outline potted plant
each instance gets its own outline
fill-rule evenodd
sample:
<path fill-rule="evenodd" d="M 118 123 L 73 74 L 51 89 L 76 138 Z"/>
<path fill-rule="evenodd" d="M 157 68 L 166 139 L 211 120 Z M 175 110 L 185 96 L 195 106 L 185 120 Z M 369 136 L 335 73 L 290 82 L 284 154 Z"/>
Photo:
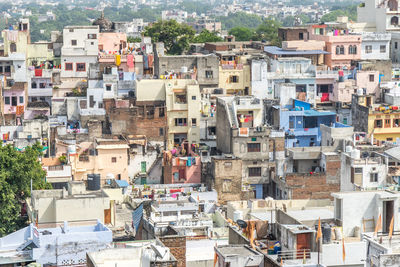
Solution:
<path fill-rule="evenodd" d="M 61 164 L 65 165 L 63 164 L 67 164 L 67 157 L 65 155 L 61 155 L 59 158 L 59 162 L 60 160 Z"/>

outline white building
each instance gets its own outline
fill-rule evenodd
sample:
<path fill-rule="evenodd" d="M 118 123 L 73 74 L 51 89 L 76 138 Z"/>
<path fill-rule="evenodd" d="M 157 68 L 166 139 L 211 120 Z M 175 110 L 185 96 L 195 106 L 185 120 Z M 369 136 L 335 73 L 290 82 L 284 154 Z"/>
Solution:
<path fill-rule="evenodd" d="M 400 63 L 400 32 L 392 32 L 391 35 L 391 52 L 390 50 L 391 56 L 392 63 Z"/>
<path fill-rule="evenodd" d="M 251 61 L 251 85 L 252 95 L 256 97 L 256 98 L 263 99 L 267 97 L 268 91 L 267 75 L 268 69 L 268 65 L 266 60 L 264 59 L 256 59 Z"/>
<path fill-rule="evenodd" d="M 63 40 L 62 55 L 61 59 L 62 65 L 61 78 L 80 78 L 87 79 L 89 67 L 90 63 L 96 63 L 98 55 L 98 40 L 99 30 L 98 26 L 66 26 L 63 31 Z"/>
<path fill-rule="evenodd" d="M 362 60 L 390 60 L 390 49 L 391 33 L 364 33 L 362 34 L 361 57 Z"/>
<path fill-rule="evenodd" d="M 375 25 L 377 32 L 398 31 L 400 28 L 400 15 L 399 2 L 396 0 L 381 1 L 379 0 L 366 0 L 364 6 L 357 6 L 357 22 L 362 23 L 366 23 L 370 24 Z"/>
<path fill-rule="evenodd" d="M 386 180 L 388 172 L 388 165 L 386 157 L 373 152 L 363 152 L 362 158 L 359 150 L 350 147 L 346 147 L 346 152 L 343 152 L 341 156 L 341 184 L 340 182 L 341 191 L 349 191 L 371 189 L 377 189 L 386 186 Z"/>
<path fill-rule="evenodd" d="M 181 23 L 187 20 L 188 15 L 186 11 L 177 11 L 166 10 L 162 11 L 162 20 L 175 20 L 180 23 Z"/>

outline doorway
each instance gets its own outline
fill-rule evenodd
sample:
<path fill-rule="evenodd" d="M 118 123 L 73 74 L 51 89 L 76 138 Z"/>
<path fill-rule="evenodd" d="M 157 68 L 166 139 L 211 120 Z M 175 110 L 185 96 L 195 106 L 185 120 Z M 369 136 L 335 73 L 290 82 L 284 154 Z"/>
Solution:
<path fill-rule="evenodd" d="M 383 227 L 382 231 L 386 233 L 389 232 L 390 224 L 392 218 L 394 213 L 394 201 L 392 200 L 390 201 L 384 201 L 383 204 Z"/>

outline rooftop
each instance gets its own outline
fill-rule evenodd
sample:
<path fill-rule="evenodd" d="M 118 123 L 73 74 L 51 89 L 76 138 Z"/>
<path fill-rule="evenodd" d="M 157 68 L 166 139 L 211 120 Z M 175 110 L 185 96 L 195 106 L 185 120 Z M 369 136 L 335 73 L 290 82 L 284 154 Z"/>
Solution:
<path fill-rule="evenodd" d="M 319 54 L 317 55 L 326 54 L 330 54 L 330 53 L 323 50 L 287 50 L 274 46 L 268 46 L 264 47 L 264 52 L 274 55 L 284 55 L 288 56 L 305 55 L 312 55 Z"/>

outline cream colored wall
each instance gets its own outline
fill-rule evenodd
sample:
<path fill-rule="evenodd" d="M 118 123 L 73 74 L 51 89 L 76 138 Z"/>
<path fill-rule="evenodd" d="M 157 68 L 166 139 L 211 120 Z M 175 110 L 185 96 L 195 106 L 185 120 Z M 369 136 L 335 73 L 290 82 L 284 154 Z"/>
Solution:
<path fill-rule="evenodd" d="M 17 52 L 18 53 L 22 53 L 26 54 L 28 49 L 28 38 L 29 34 L 28 32 L 18 31 L 18 36 L 16 44 Z M 2 35 L 4 42 L 4 55 L 7 56 L 10 54 L 10 46 L 11 42 L 7 39 L 7 35 L 5 31 L 4 32 L 3 30 Z"/>
<path fill-rule="evenodd" d="M 136 87 L 137 101 L 164 101 L 166 100 L 165 87 L 165 80 L 143 80 L 139 81 L 136 81 Z"/>
<path fill-rule="evenodd" d="M 50 60 L 54 59 L 52 50 L 49 50 L 48 48 L 48 44 L 46 43 L 36 43 L 32 44 L 29 44 L 27 48 L 27 57 L 28 61 L 27 63 L 29 67 L 31 64 L 32 59 L 36 59 L 37 58 L 41 60 Z"/>
<path fill-rule="evenodd" d="M 38 222 L 40 223 L 55 222 L 56 220 L 56 212 L 54 203 L 53 198 L 37 198 L 35 201 L 36 207 L 38 211 Z"/>
<path fill-rule="evenodd" d="M 219 70 L 219 87 L 224 89 L 227 90 L 244 90 L 246 86 L 247 87 L 249 88 L 249 94 L 251 94 L 251 83 L 250 66 L 248 65 L 244 65 L 242 70 L 236 69 L 223 69 L 220 65 Z M 230 83 L 230 76 L 238 76 L 239 78 L 239 82 L 237 83 Z"/>
<path fill-rule="evenodd" d="M 117 202 L 118 203 L 122 203 L 124 199 L 123 198 L 122 189 L 120 188 L 104 188 L 103 190 L 108 196 L 110 200 L 113 200 Z"/>
<path fill-rule="evenodd" d="M 191 80 L 167 80 L 166 85 L 166 100 L 167 112 L 168 134 L 168 149 L 172 149 L 174 142 L 174 133 L 187 133 L 187 136 L 189 143 L 199 143 L 200 139 L 200 120 L 201 98 L 199 85 L 195 81 Z M 178 104 L 174 103 L 174 89 L 181 89 L 186 90 L 187 96 L 187 104 Z M 175 118 L 187 118 L 187 126 L 175 126 Z M 197 126 L 192 126 L 192 119 L 195 118 Z M 192 99 L 193 96 L 196 99 Z"/>

